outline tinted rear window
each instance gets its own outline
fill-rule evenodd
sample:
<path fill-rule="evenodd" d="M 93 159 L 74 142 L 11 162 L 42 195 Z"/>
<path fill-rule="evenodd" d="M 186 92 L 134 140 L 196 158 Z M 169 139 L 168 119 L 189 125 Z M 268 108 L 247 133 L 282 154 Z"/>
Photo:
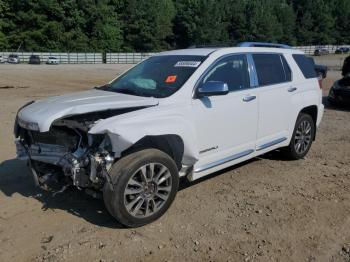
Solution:
<path fill-rule="evenodd" d="M 253 58 L 257 72 L 259 84 L 261 86 L 270 85 L 287 82 L 291 81 L 291 71 L 287 63 L 282 55 L 278 54 L 253 54 Z"/>
<path fill-rule="evenodd" d="M 304 55 L 300 54 L 294 54 L 293 57 L 303 74 L 306 79 L 315 78 L 317 77 L 314 65 L 313 60 L 312 60 L 308 58 Z"/>

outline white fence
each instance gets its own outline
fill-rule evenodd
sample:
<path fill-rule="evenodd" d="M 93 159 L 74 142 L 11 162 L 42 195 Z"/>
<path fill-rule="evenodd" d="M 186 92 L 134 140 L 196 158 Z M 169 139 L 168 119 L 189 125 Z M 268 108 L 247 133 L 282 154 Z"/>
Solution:
<path fill-rule="evenodd" d="M 15 54 L 19 56 L 21 63 L 28 63 L 31 55 L 38 55 L 42 63 L 46 62 L 47 58 L 51 56 L 58 58 L 60 61 L 60 63 L 67 64 L 100 64 L 104 62 L 103 53 L 72 53 L 38 52 L 0 52 L 0 56 L 2 56 L 6 59 L 11 54 Z M 153 53 L 105 53 L 105 63 L 110 64 L 134 64 L 138 63 L 147 58 L 155 54 Z"/>
<path fill-rule="evenodd" d="M 0 56 L 3 56 L 6 60 L 9 54 L 16 54 L 19 56 L 21 63 L 28 63 L 31 55 L 38 55 L 43 63 L 51 56 L 57 57 L 60 61 L 60 63 L 67 64 L 99 64 L 103 63 L 112 64 L 134 64 L 138 63 L 147 58 L 154 55 L 156 53 L 104 53 L 69 53 L 47 52 L 0 52 Z M 316 48 L 323 48 L 327 49 L 331 53 L 335 53 L 335 50 L 340 47 L 350 47 L 350 45 L 320 45 L 318 46 L 298 46 L 292 47 L 304 52 L 308 55 L 313 55 Z"/>
<path fill-rule="evenodd" d="M 155 54 L 156 53 L 106 53 L 106 63 L 109 64 L 134 64 L 138 63 L 147 58 Z"/>
<path fill-rule="evenodd" d="M 103 54 L 101 53 L 65 53 L 43 52 L 0 52 L 0 56 L 1 55 L 6 59 L 11 54 L 15 54 L 19 56 L 21 64 L 22 63 L 28 63 L 31 55 L 37 55 L 39 56 L 42 63 L 45 63 L 48 58 L 48 57 L 52 56 L 58 58 L 60 61 L 60 63 L 67 64 L 99 64 L 103 63 Z"/>
<path fill-rule="evenodd" d="M 328 50 L 330 54 L 335 53 L 336 49 L 340 47 L 349 47 L 350 49 L 350 45 L 319 45 L 317 46 L 297 46 L 292 48 L 294 48 L 302 51 L 306 54 L 309 55 L 313 55 L 315 50 L 319 48 L 323 48 Z"/>

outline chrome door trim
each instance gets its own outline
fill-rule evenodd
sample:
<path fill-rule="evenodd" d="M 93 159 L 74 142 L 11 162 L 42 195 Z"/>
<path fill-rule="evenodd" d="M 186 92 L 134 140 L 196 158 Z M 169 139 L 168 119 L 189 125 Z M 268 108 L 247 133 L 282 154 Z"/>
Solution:
<path fill-rule="evenodd" d="M 214 162 L 201 166 L 194 170 L 195 173 L 199 173 L 215 167 L 226 163 L 243 157 L 248 155 L 254 152 L 254 150 L 252 149 L 250 149 L 237 154 L 236 154 Z"/>
<path fill-rule="evenodd" d="M 260 151 L 267 148 L 283 142 L 287 140 L 287 138 L 285 137 L 281 138 L 280 138 L 267 143 L 257 147 L 257 151 Z"/>

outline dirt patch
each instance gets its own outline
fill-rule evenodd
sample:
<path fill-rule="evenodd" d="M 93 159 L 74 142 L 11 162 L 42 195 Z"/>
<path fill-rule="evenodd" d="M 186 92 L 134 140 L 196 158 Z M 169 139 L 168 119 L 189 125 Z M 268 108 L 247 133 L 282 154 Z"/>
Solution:
<path fill-rule="evenodd" d="M 28 101 L 54 95 L 83 90 L 105 83 L 126 69 L 129 65 L 61 65 L 54 67 L 21 65 L 11 66 L 3 65 L 0 69 L 0 86 L 27 86 L 31 88 L 19 90 L 15 88 L 2 90 L 0 98 L 0 163 L 0 261 L 349 261 L 350 253 L 350 110 L 343 108 L 332 108 L 327 105 L 324 118 L 318 131 L 317 139 L 306 159 L 298 161 L 287 161 L 274 152 L 220 172 L 193 184 L 182 181 L 181 188 L 173 205 L 164 217 L 150 225 L 135 229 L 124 229 L 106 212 L 102 201 L 95 200 L 77 190 L 72 189 L 55 197 L 33 187 L 29 171 L 25 164 L 14 159 L 15 151 L 12 139 L 13 122 L 18 108 Z M 324 91 L 325 97 L 334 80 L 340 78 L 340 72 L 329 72 Z"/>

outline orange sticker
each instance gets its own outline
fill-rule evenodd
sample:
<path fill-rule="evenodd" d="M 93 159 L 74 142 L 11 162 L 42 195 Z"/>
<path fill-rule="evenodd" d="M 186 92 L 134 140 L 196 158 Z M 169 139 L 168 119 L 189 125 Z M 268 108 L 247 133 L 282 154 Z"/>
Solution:
<path fill-rule="evenodd" d="M 165 83 L 174 83 L 176 81 L 177 77 L 176 75 L 170 75 L 170 77 L 169 75 L 165 81 Z"/>

